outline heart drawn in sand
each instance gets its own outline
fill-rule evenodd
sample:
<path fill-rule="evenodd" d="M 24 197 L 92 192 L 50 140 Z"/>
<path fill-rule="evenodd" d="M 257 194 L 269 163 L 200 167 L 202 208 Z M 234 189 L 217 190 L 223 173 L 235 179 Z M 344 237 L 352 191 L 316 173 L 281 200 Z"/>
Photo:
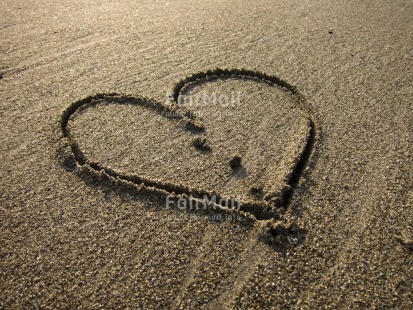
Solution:
<path fill-rule="evenodd" d="M 311 156 L 317 133 L 317 122 L 310 109 L 294 87 L 274 76 L 246 70 L 216 70 L 195 74 L 177 83 L 166 103 L 160 103 L 144 97 L 110 94 L 100 94 L 80 100 L 70 105 L 63 113 L 61 123 L 63 138 L 77 164 L 108 178 L 172 194 L 176 197 L 189 197 L 196 200 L 208 200 L 210 205 L 224 209 L 229 208 L 252 215 L 258 219 L 268 219 L 276 216 L 288 206 L 293 192 Z"/>

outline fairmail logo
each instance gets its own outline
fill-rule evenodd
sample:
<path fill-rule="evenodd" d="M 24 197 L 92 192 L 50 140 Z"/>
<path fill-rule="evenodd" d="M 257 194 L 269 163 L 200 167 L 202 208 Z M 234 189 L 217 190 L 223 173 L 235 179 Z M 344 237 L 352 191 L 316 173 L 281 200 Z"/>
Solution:
<path fill-rule="evenodd" d="M 182 106 L 190 108 L 191 107 L 199 107 L 212 105 L 216 106 L 225 107 L 237 107 L 241 106 L 241 91 L 231 91 L 231 94 L 223 94 L 215 92 L 209 93 L 198 94 L 186 95 L 180 95 L 178 99 L 178 104 Z M 167 97 L 167 102 L 171 102 L 173 98 L 170 94 Z"/>
<path fill-rule="evenodd" d="M 202 199 L 190 196 L 186 198 L 187 197 L 177 197 L 173 195 L 168 195 L 166 198 L 166 209 L 176 208 L 179 210 L 205 210 L 209 207 L 210 208 L 215 209 L 219 206 L 237 211 L 240 210 L 240 199 L 230 199 L 220 198 L 215 195 L 207 196 L 209 195 L 204 195 Z"/>

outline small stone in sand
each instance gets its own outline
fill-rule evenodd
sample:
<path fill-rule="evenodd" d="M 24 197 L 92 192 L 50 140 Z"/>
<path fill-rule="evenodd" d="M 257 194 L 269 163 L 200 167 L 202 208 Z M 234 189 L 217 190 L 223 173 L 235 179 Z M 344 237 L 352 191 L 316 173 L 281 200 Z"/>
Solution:
<path fill-rule="evenodd" d="M 201 148 L 206 146 L 207 141 L 206 138 L 202 137 L 198 137 L 194 139 L 191 144 L 196 147 L 197 147 Z"/>

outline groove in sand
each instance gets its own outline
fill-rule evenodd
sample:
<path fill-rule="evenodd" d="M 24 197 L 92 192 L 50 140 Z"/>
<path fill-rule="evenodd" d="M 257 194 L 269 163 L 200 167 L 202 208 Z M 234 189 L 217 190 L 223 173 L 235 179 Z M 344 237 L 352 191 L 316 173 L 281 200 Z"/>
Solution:
<path fill-rule="evenodd" d="M 230 199 L 226 199 L 217 193 L 191 187 L 153 180 L 137 175 L 120 172 L 91 161 L 85 156 L 67 127 L 70 117 L 83 106 L 97 104 L 105 100 L 120 103 L 124 103 L 140 105 L 174 117 L 185 122 L 187 129 L 191 131 L 204 131 L 203 125 L 194 117 L 192 112 L 179 106 L 179 97 L 183 88 L 189 84 L 220 79 L 234 78 L 255 80 L 267 83 L 272 86 L 282 87 L 294 95 L 303 111 L 307 116 L 309 128 L 305 144 L 298 158 L 296 158 L 279 196 L 278 202 L 271 202 L 263 200 L 259 203 L 252 201 L 240 201 L 240 213 L 258 220 L 267 220 L 277 216 L 276 210 L 280 208 L 288 209 L 292 195 L 312 155 L 318 132 L 318 124 L 315 116 L 295 87 L 277 77 L 258 72 L 241 69 L 216 69 L 194 74 L 180 81 L 175 85 L 172 95 L 173 101 L 171 105 L 165 105 L 144 97 L 121 95 L 115 93 L 107 94 L 99 94 L 82 99 L 71 104 L 63 113 L 61 120 L 61 129 L 68 144 L 78 165 L 83 166 L 92 172 L 116 182 L 120 180 L 150 189 L 202 201 L 206 197 L 216 196 L 217 201 L 223 200 L 230 201 L 229 205 L 235 205 L 239 202 Z M 217 210 L 229 211 L 229 207 L 210 202 L 207 207 Z"/>

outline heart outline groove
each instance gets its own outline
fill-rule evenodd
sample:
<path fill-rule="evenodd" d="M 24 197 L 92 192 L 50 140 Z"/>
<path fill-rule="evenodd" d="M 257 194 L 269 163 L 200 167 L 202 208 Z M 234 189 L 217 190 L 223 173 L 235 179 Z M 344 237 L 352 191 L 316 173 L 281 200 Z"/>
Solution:
<path fill-rule="evenodd" d="M 60 121 L 60 140 L 59 157 L 66 167 L 73 166 L 78 166 L 94 175 L 110 180 L 113 184 L 124 184 L 157 192 L 203 203 L 208 209 L 226 212 L 236 212 L 250 219 L 257 220 L 279 219 L 291 203 L 293 194 L 299 183 L 314 154 L 315 146 L 318 140 L 320 129 L 316 116 L 297 89 L 293 86 L 275 76 L 268 75 L 264 73 L 242 69 L 215 69 L 196 73 L 181 80 L 175 84 L 168 104 L 164 104 L 145 97 L 136 96 L 113 93 L 93 95 L 77 101 L 68 106 L 63 112 Z M 105 166 L 97 162 L 92 161 L 86 157 L 68 128 L 68 124 L 71 117 L 78 110 L 89 105 L 95 105 L 105 100 L 121 104 L 140 105 L 164 114 L 168 118 L 173 118 L 183 123 L 187 130 L 196 133 L 205 131 L 204 127 L 192 111 L 179 105 L 179 98 L 183 89 L 189 85 L 203 82 L 229 78 L 245 80 L 253 80 L 265 83 L 274 87 L 279 87 L 291 93 L 308 121 L 308 130 L 305 143 L 298 157 L 296 157 L 289 173 L 286 177 L 281 191 L 275 201 L 235 201 L 230 198 L 223 197 L 218 193 L 190 187 L 181 184 L 177 184 L 146 178 L 140 175 L 124 173 Z M 228 201 L 233 206 L 238 203 L 240 209 L 230 209 Z M 216 197 L 215 201 L 205 201 L 205 197 L 212 197 Z M 216 202 L 216 201 L 225 201 L 225 205 Z"/>

